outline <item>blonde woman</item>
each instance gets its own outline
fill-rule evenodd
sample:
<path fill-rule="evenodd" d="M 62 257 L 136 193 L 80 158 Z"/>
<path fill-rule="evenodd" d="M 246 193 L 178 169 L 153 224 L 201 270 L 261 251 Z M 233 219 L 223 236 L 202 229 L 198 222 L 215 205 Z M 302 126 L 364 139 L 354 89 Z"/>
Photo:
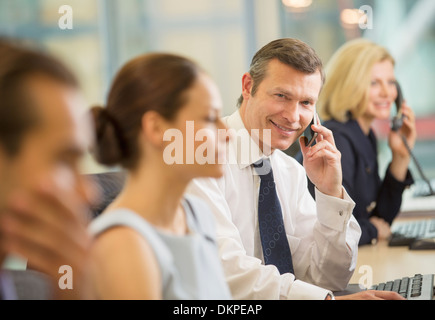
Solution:
<path fill-rule="evenodd" d="M 405 119 L 402 128 L 398 131 L 389 131 L 388 144 L 392 154 L 392 159 L 383 178 L 378 175 L 377 142 L 372 126 L 374 119 L 385 120 L 391 118 L 391 112 L 398 94 L 394 69 L 395 61 L 386 49 L 367 40 L 358 39 L 346 43 L 334 55 L 325 69 L 327 80 L 318 101 L 318 111 L 325 127 L 333 131 L 335 142 L 342 155 L 343 185 L 356 203 L 354 214 L 362 229 L 360 245 L 373 243 L 380 239 L 386 239 L 390 234 L 390 226 L 400 209 L 404 189 L 414 182 L 409 171 L 410 155 L 405 146 L 401 136 L 404 136 L 411 149 L 415 144 L 416 136 L 415 115 L 405 101 L 401 107 Z"/>

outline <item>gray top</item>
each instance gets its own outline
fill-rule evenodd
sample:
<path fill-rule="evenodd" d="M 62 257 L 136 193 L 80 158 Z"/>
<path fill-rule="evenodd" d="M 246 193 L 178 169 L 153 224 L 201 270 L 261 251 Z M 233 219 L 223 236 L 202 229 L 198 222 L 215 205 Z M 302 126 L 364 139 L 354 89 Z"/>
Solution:
<path fill-rule="evenodd" d="M 230 292 L 225 280 L 215 241 L 215 227 L 212 215 L 206 204 L 197 198 L 186 195 L 183 204 L 186 215 L 189 232 L 186 236 L 175 236 L 160 231 L 147 222 L 143 217 L 128 209 L 116 209 L 105 213 L 93 220 L 89 227 L 91 234 L 97 235 L 102 233 L 109 228 L 122 225 L 134 229 L 144 237 L 153 249 L 161 271 L 162 279 L 162 292 L 164 300 L 175 300 L 179 299 L 190 300 L 214 300 L 231 299 Z"/>

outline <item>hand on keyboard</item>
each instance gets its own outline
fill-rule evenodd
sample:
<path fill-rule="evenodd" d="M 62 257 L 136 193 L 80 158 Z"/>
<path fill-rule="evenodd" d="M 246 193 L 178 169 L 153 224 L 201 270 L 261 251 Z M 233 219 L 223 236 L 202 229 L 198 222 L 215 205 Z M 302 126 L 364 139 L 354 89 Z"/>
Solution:
<path fill-rule="evenodd" d="M 375 227 L 377 229 L 378 235 L 378 240 L 382 240 L 389 239 L 391 236 L 391 231 L 390 224 L 383 219 L 375 216 L 374 216 L 370 218 L 370 223 L 372 223 Z"/>
<path fill-rule="evenodd" d="M 335 297 L 336 300 L 407 300 L 397 293 L 395 292 L 387 291 L 365 290 L 367 291 L 363 291 L 353 294 Z"/>

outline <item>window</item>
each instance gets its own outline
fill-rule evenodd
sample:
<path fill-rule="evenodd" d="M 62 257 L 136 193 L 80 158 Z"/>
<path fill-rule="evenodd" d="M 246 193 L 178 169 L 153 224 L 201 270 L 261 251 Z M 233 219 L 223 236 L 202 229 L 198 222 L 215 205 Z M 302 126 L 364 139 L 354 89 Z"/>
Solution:
<path fill-rule="evenodd" d="M 299 38 L 313 46 L 326 65 L 334 52 L 347 41 L 359 37 L 365 37 L 388 48 L 396 60 L 396 75 L 401 85 L 405 98 L 416 114 L 417 120 L 418 141 L 414 149 L 415 156 L 420 162 L 424 172 L 429 179 L 435 179 L 435 98 L 433 94 L 433 83 L 435 83 L 435 61 L 434 57 L 435 47 L 435 2 L 424 0 L 417 1 L 413 0 L 320 0 L 316 1 L 306 0 L 277 0 L 280 4 L 282 21 L 281 25 L 283 36 Z M 382 177 L 391 158 L 391 153 L 388 148 L 387 137 L 389 130 L 389 121 L 376 123 L 374 130 L 377 134 L 379 142 L 379 154 L 380 174 Z M 361 16 L 352 16 L 359 9 L 370 9 L 372 16 L 364 20 L 359 20 Z M 416 180 L 422 180 L 413 161 L 410 168 Z M 293 155 L 298 151 L 298 147 L 294 146 L 287 152 Z M 360 26 L 361 21 L 367 25 Z"/>
<path fill-rule="evenodd" d="M 248 69 L 251 57 L 257 49 L 255 19 L 256 1 L 264 7 L 266 1 L 236 0 L 158 0 L 1 0 L 0 5 L 0 36 L 7 36 L 24 39 L 60 58 L 75 71 L 79 78 L 89 105 L 103 104 L 112 79 L 119 68 L 128 60 L 137 55 L 152 51 L 161 51 L 182 54 L 195 60 L 214 78 L 221 91 L 224 106 L 223 114 L 228 115 L 236 109 L 237 100 L 241 92 L 241 77 Z M 69 5 L 73 14 L 73 28 L 64 30 L 59 27 L 59 21 L 64 14 L 58 11 L 62 5 Z M 85 170 L 93 172 L 100 170 L 90 159 L 85 166 Z M 278 27 L 279 22 L 274 15 L 272 20 L 266 15 Z"/>

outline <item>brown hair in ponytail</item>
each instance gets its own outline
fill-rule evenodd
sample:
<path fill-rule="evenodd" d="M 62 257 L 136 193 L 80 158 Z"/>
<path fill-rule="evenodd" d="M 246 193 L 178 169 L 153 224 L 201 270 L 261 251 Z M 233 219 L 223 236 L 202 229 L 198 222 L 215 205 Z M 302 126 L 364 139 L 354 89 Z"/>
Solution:
<path fill-rule="evenodd" d="M 97 143 L 94 154 L 99 162 L 106 165 L 120 165 L 126 169 L 135 169 L 140 156 L 138 137 L 141 127 L 141 121 L 143 114 L 152 110 L 157 112 L 168 121 L 174 119 L 178 111 L 186 102 L 186 92 L 193 84 L 197 78 L 200 71 L 198 65 L 186 58 L 172 54 L 154 53 L 140 56 L 127 63 L 117 74 L 110 90 L 106 108 L 98 107 L 91 108 L 95 120 L 97 135 Z"/>

